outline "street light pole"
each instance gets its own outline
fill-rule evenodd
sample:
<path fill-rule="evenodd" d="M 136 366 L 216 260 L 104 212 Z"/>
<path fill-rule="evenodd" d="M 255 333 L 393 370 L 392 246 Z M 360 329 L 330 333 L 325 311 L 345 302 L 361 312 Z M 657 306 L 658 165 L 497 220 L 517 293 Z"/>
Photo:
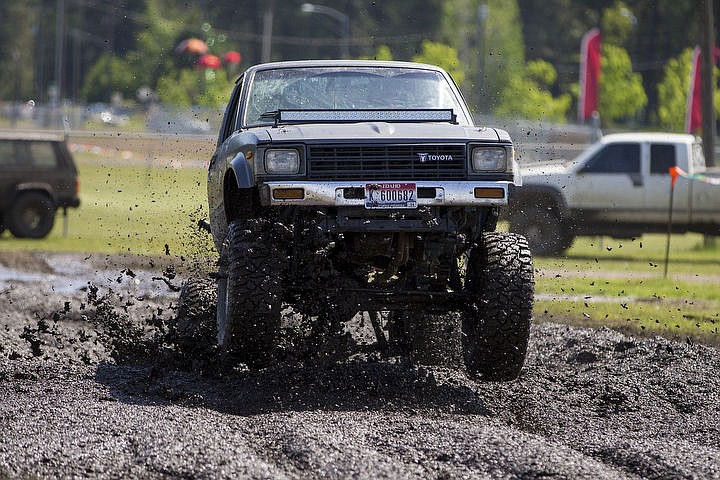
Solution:
<path fill-rule="evenodd" d="M 57 97 L 58 101 L 62 97 L 63 89 L 64 39 L 65 31 L 64 33 L 65 21 L 64 17 L 65 13 L 65 5 L 64 0 L 57 0 L 56 4 L 55 33 L 56 38 L 55 43 L 55 57 L 54 80 L 57 91 Z"/>
<path fill-rule="evenodd" d="M 269 62 L 271 58 L 272 36 L 274 9 L 275 1 L 271 0 L 268 4 L 266 12 L 264 13 L 263 22 L 263 34 L 262 38 L 261 61 L 264 63 Z"/>
<path fill-rule="evenodd" d="M 317 13 L 329 16 L 339 22 L 341 26 L 341 42 L 340 46 L 341 52 L 341 58 L 346 59 L 350 58 L 349 50 L 350 30 L 350 21 L 349 16 L 333 8 L 321 5 L 305 3 L 301 5 L 301 11 L 305 13 Z"/>
<path fill-rule="evenodd" d="M 477 25 L 478 64 L 475 91 L 471 97 L 475 102 L 476 111 L 480 114 L 480 109 L 485 97 L 484 94 L 485 63 L 486 35 L 486 23 L 489 11 L 489 6 L 485 3 L 481 3 L 478 8 Z"/>

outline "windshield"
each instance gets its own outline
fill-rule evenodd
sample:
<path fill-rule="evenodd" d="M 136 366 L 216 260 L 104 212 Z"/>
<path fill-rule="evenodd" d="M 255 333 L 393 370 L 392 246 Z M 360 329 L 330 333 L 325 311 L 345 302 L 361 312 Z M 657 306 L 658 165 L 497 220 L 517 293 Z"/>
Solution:
<path fill-rule="evenodd" d="M 450 85 L 443 75 L 436 71 L 406 68 L 370 67 L 322 67 L 267 70 L 256 71 L 249 89 L 243 120 L 243 125 L 252 126 L 273 123 L 263 113 L 286 109 L 312 110 L 357 109 L 383 110 L 392 109 L 452 109 L 458 117 L 458 122 L 462 124 L 468 123 L 458 99 Z"/>

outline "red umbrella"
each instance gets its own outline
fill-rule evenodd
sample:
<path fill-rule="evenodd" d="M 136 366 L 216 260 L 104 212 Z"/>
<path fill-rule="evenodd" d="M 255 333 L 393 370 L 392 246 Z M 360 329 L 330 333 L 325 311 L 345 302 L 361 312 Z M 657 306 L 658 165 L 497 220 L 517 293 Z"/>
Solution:
<path fill-rule="evenodd" d="M 207 44 L 203 40 L 196 38 L 190 38 L 185 40 L 184 40 L 177 45 L 175 49 L 176 53 L 190 53 L 199 55 L 203 55 L 207 53 L 208 49 Z"/>
<path fill-rule="evenodd" d="M 242 58 L 240 53 L 236 51 L 228 51 L 228 52 L 224 54 L 222 58 L 223 62 L 230 64 L 237 64 L 241 62 Z"/>
<path fill-rule="evenodd" d="M 205 54 L 200 57 L 197 62 L 198 66 L 205 68 L 215 69 L 219 69 L 222 65 L 220 60 L 217 56 L 210 54 Z"/>

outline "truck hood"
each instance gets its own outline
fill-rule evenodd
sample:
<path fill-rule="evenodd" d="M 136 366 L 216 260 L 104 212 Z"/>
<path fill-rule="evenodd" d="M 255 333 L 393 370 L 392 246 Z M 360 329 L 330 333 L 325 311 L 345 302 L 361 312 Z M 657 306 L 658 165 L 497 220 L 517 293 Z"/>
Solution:
<path fill-rule="evenodd" d="M 273 142 L 295 142 L 322 141 L 323 143 L 349 139 L 356 141 L 360 140 L 377 141 L 454 141 L 465 142 L 469 141 L 490 142 L 511 142 L 510 137 L 505 131 L 492 128 L 433 123 L 398 123 L 376 122 L 364 122 L 348 124 L 315 124 L 283 126 L 265 129 Z"/>

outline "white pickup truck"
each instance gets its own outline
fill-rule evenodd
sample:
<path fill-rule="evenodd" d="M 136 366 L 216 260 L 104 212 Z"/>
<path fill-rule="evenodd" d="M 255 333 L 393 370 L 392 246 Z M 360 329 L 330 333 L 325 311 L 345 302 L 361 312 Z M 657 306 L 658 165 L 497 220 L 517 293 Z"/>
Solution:
<path fill-rule="evenodd" d="M 703 181 L 696 176 L 720 177 L 720 170 L 706 170 L 701 140 L 693 135 L 657 133 L 625 133 L 607 135 L 571 161 L 529 166 L 522 169 L 523 185 L 512 191 L 506 217 L 510 223 L 510 230 L 525 235 L 535 255 L 558 255 L 570 248 L 576 235 L 605 235 L 617 238 L 637 237 L 645 233 L 667 231 L 671 184 L 670 167 L 676 166 L 697 179 L 679 177 L 675 185 L 673 204 L 672 231 L 677 233 L 692 232 L 715 235 L 720 234 L 720 187 Z"/>

